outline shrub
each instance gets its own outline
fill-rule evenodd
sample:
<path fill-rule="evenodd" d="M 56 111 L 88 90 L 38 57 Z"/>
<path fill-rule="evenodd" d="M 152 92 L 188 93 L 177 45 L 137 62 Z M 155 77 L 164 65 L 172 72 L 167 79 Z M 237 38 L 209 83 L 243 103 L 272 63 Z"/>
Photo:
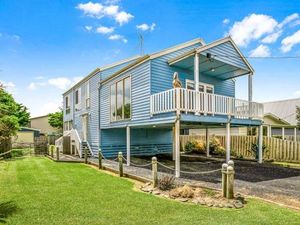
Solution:
<path fill-rule="evenodd" d="M 213 152 L 213 154 L 224 156 L 226 155 L 226 151 L 224 147 L 222 146 L 220 146 L 216 148 Z"/>
<path fill-rule="evenodd" d="M 259 151 L 258 147 L 259 148 L 258 144 L 254 143 L 252 143 L 251 150 L 248 151 L 255 157 L 255 159 L 259 160 L 258 159 L 259 155 Z M 268 154 L 268 151 L 266 145 L 264 145 L 263 144 L 262 149 L 263 156 L 266 154 Z"/>
<path fill-rule="evenodd" d="M 184 187 L 179 187 L 174 189 L 170 191 L 170 196 L 176 198 L 180 197 L 183 198 L 192 198 L 194 196 L 194 192 L 192 188 L 187 185 L 182 186 Z"/>
<path fill-rule="evenodd" d="M 161 176 L 163 177 L 158 180 L 158 187 L 159 189 L 164 191 L 166 190 L 170 190 L 175 187 L 175 178 L 172 176 Z"/>
<path fill-rule="evenodd" d="M 200 140 L 194 140 L 192 141 L 188 141 L 185 145 L 185 152 L 190 153 L 196 153 L 201 154 L 206 152 L 206 146 L 204 142 Z"/>

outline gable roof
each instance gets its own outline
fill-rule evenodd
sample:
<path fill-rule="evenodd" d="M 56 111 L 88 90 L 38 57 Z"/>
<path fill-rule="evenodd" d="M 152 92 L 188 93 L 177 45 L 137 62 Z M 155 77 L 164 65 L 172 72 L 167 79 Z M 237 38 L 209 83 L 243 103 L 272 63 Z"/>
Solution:
<path fill-rule="evenodd" d="M 203 45 L 197 48 L 183 54 L 168 60 L 169 65 L 175 64 L 175 63 L 192 56 L 196 53 L 200 53 L 213 48 L 219 45 L 229 42 L 233 47 L 237 53 L 240 57 L 240 58 L 245 64 L 249 70 L 253 75 L 254 71 L 254 70 L 250 64 L 242 53 L 234 42 L 230 36 L 223 38 L 210 43 L 205 45 Z M 231 56 L 226 56 L 229 57 Z"/>
<path fill-rule="evenodd" d="M 97 73 L 101 71 L 103 71 L 114 67 L 122 64 L 128 62 L 141 58 L 142 57 L 138 55 L 136 56 L 130 57 L 113 63 L 111 64 L 106 65 L 101 67 L 99 67 L 95 69 L 82 79 L 80 81 L 73 85 L 73 86 L 63 93 L 63 95 L 69 92 L 73 89 L 77 87 L 81 84 L 83 83 L 93 76 Z"/>
<path fill-rule="evenodd" d="M 292 99 L 282 100 L 270 102 L 263 103 L 264 107 L 264 114 L 270 114 L 270 113 L 287 122 L 291 125 L 297 125 L 296 114 L 296 106 L 299 106 L 300 108 L 300 98 L 295 98 L 297 99 Z"/>
<path fill-rule="evenodd" d="M 127 71 L 149 60 L 154 59 L 159 57 L 173 52 L 186 47 L 199 43 L 202 45 L 205 45 L 205 43 L 201 38 L 198 38 L 182 43 L 166 49 L 150 54 L 148 54 L 144 56 L 139 58 L 139 59 L 123 68 L 113 74 L 109 77 L 99 82 L 102 84 L 108 81 L 122 73 Z"/>
<path fill-rule="evenodd" d="M 274 113 L 266 113 L 265 115 L 264 113 L 264 118 L 267 117 L 268 117 L 274 120 L 278 121 L 278 123 L 283 123 L 285 125 L 290 125 L 290 123 L 273 114 Z"/>

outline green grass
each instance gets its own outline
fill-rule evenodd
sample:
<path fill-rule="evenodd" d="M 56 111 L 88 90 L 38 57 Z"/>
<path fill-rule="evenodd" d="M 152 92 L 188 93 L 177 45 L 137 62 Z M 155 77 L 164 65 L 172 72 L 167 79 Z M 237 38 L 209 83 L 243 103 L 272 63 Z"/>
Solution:
<path fill-rule="evenodd" d="M 116 177 L 102 172 L 82 164 L 56 163 L 42 157 L 29 157 L 8 161 L 0 161 L 0 203 L 13 201 L 15 205 L 11 207 L 18 209 L 6 218 L 8 224 L 37 224 L 41 225 L 54 224 L 103 224 L 107 225 L 116 224 L 136 224 L 141 225 L 152 224 L 173 224 L 183 225 L 191 224 L 299 224 L 300 218 L 300 213 L 271 204 L 251 199 L 245 208 L 238 210 L 208 208 L 203 206 L 182 203 L 160 198 L 133 190 L 133 183 L 128 180 Z M 0 214 L 2 209 L 0 204 Z"/>

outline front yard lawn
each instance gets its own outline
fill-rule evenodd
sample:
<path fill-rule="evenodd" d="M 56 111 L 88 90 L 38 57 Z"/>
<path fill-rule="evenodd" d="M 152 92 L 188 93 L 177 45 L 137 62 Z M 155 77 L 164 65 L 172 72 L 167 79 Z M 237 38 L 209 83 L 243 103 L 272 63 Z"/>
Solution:
<path fill-rule="evenodd" d="M 152 224 L 176 224 L 181 225 L 194 224 L 299 224 L 300 218 L 300 213 L 258 200 L 250 199 L 245 208 L 241 209 L 218 209 L 195 205 L 182 203 L 160 198 L 133 190 L 133 183 L 128 180 L 113 176 L 82 164 L 56 163 L 46 158 L 40 157 L 29 157 L 8 161 L 0 161 L 0 203 L 12 201 L 19 210 L 6 218 L 7 224 L 37 224 L 41 225 L 52 224 L 103 224 L 107 225 L 116 224 L 136 224 L 141 225 Z M 2 209 L 0 204 L 0 215 Z"/>

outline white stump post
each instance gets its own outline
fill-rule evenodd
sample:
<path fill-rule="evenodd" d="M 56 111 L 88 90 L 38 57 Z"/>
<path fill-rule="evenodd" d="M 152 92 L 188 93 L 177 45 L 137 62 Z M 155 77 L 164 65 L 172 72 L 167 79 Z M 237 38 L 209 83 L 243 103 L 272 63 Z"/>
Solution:
<path fill-rule="evenodd" d="M 174 128 L 175 132 L 175 177 L 180 177 L 180 142 L 179 138 L 180 132 L 180 121 L 178 118 L 175 123 L 175 130 Z"/>
<path fill-rule="evenodd" d="M 127 149 L 126 154 L 127 166 L 130 166 L 130 144 L 131 146 L 130 141 L 130 128 L 128 125 L 126 128 L 126 151 Z"/>
<path fill-rule="evenodd" d="M 209 143 L 209 131 L 207 127 L 206 128 L 206 153 L 208 158 L 210 155 L 210 151 L 209 153 L 210 148 Z"/>
<path fill-rule="evenodd" d="M 230 142 L 231 140 L 230 135 L 231 137 L 230 130 L 230 123 L 229 121 L 226 125 L 226 162 L 227 164 L 230 159 L 230 147 L 231 143 Z"/>
<path fill-rule="evenodd" d="M 263 149 L 262 151 L 263 147 L 263 127 L 261 124 L 259 127 L 259 133 L 258 148 L 258 162 L 261 163 L 263 162 L 263 151 L 262 153 Z"/>
<path fill-rule="evenodd" d="M 157 167 L 157 159 L 156 157 L 152 157 L 152 176 L 153 182 L 152 180 L 153 184 L 153 188 L 156 188 L 158 184 L 158 180 Z"/>

